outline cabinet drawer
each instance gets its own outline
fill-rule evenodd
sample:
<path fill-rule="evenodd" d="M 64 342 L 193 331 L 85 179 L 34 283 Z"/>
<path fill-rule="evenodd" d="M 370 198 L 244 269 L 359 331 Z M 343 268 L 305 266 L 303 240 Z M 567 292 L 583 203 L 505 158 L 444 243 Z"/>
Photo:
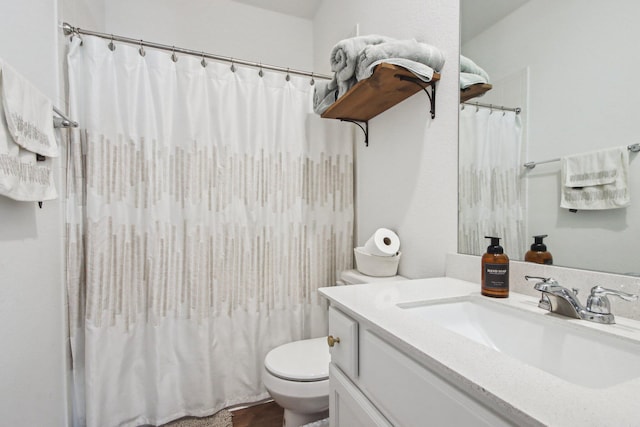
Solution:
<path fill-rule="evenodd" d="M 329 341 L 333 338 L 334 344 L 330 348 L 331 360 L 335 365 L 339 366 L 346 375 L 352 378 L 358 377 L 358 323 L 354 320 L 331 305 L 329 308 Z"/>

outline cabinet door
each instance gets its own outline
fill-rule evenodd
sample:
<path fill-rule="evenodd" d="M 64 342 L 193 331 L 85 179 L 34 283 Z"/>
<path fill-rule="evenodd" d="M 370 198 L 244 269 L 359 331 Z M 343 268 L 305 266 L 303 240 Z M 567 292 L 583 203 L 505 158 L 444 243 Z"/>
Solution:
<path fill-rule="evenodd" d="M 332 362 L 329 369 L 330 379 L 330 427 L 392 427 L 390 423 L 382 416 L 368 400 Z"/>
<path fill-rule="evenodd" d="M 425 426 L 454 427 L 463 426 L 506 427 L 516 425 L 498 413 L 488 408 L 423 366 L 365 328 L 362 328 L 358 385 L 367 395 L 371 401 L 394 425 L 411 427 L 416 426 Z"/>

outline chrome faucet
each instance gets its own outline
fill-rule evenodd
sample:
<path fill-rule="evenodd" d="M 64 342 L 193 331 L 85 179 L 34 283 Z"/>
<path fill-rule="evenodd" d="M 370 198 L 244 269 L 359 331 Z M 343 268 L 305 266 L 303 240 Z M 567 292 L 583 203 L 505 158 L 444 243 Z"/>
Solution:
<path fill-rule="evenodd" d="M 526 280 L 536 279 L 541 281 L 534 285 L 534 289 L 541 292 L 541 297 L 538 306 L 551 312 L 574 318 L 586 320 L 604 324 L 615 324 L 615 318 L 610 309 L 610 303 L 607 297 L 609 295 L 617 296 L 627 301 L 633 301 L 638 299 L 637 295 L 630 294 L 597 286 L 593 287 L 587 300 L 586 307 L 582 305 L 577 297 L 578 290 L 565 288 L 558 283 L 555 279 L 532 276 L 525 276 Z"/>

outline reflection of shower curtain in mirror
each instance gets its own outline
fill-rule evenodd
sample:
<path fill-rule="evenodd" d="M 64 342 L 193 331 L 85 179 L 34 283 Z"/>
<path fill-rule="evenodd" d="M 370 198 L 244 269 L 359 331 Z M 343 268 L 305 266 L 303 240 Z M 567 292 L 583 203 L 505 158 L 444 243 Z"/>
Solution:
<path fill-rule="evenodd" d="M 459 206 L 459 253 L 479 255 L 485 252 L 488 245 L 484 236 L 494 236 L 501 237 L 505 253 L 520 260 L 525 252 L 526 244 L 521 168 L 522 129 L 520 117 L 513 112 L 504 112 L 468 106 L 460 110 L 460 123 Z"/>
<path fill-rule="evenodd" d="M 265 72 L 261 78 L 256 70 L 212 61 L 204 68 L 198 57 L 182 56 L 174 63 L 168 53 L 150 49 L 143 57 L 136 46 L 120 45 L 112 53 L 104 40 L 86 36 L 73 38 L 69 52 L 69 94 L 72 115 L 82 126 L 72 132 L 68 153 L 67 236 L 67 278 L 73 371 L 74 425 L 91 427 L 157 425 L 185 415 L 205 416 L 229 405 L 268 398 L 260 377 L 265 354 L 279 344 L 326 334 L 326 306 L 316 288 L 334 284 L 337 272 L 351 267 L 353 215 L 351 128 L 320 118 L 310 112 L 312 91 L 308 78 Z"/>

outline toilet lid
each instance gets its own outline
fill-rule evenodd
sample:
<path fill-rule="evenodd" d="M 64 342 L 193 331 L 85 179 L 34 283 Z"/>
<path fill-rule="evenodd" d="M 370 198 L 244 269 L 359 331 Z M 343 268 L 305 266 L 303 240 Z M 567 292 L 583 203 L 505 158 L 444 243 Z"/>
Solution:
<path fill-rule="evenodd" d="M 318 381 L 327 379 L 330 360 L 330 355 L 326 337 L 297 341 L 285 344 L 275 348 L 269 352 L 265 358 L 265 367 L 271 374 L 284 379 L 295 381 Z"/>

